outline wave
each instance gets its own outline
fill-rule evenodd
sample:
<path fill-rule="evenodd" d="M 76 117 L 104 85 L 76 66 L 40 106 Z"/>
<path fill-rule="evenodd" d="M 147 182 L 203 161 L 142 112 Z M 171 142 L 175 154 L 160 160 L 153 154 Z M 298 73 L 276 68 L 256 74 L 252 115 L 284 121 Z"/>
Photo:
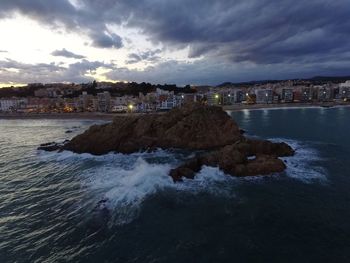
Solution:
<path fill-rule="evenodd" d="M 204 166 L 200 172 L 195 176 L 194 180 L 186 180 L 182 183 L 174 183 L 172 179 L 169 175 L 170 170 L 176 166 L 175 161 L 173 164 L 169 163 L 150 163 L 145 160 L 145 156 L 138 156 L 134 163 L 130 156 L 120 155 L 117 157 L 126 159 L 134 164 L 124 169 L 115 163 L 111 163 L 93 168 L 87 171 L 82 175 L 83 181 L 82 185 L 93 194 L 96 204 L 101 200 L 105 200 L 102 206 L 97 209 L 102 212 L 106 208 L 113 212 L 111 221 L 114 224 L 126 224 L 133 220 L 138 216 L 142 203 L 148 198 L 162 191 L 174 191 L 178 193 L 195 194 L 206 192 L 215 195 L 224 195 L 233 197 L 232 190 L 232 185 L 227 183 L 230 181 L 234 183 L 235 179 L 226 175 L 217 168 L 209 167 Z M 159 156 L 166 154 L 160 151 L 154 155 Z"/>
<path fill-rule="evenodd" d="M 111 210 L 112 224 L 124 224 L 128 223 L 137 217 L 144 201 L 158 192 L 166 190 L 195 195 L 204 192 L 214 195 L 235 198 L 235 187 L 241 183 L 247 181 L 252 183 L 264 181 L 266 177 L 260 176 L 240 178 L 228 176 L 217 168 L 204 166 L 193 180 L 185 179 L 183 183 L 173 183 L 172 178 L 168 175 L 170 170 L 186 159 L 191 157 L 191 154 L 177 151 L 159 149 L 154 152 L 143 152 L 131 154 L 110 153 L 102 156 L 96 156 L 89 154 L 78 154 L 66 151 L 59 153 L 53 152 L 49 153 L 39 151 L 38 156 L 44 162 L 72 163 L 88 164 L 80 173 L 81 184 L 88 194 L 91 209 L 98 213 L 106 209 Z M 288 139 L 274 138 L 270 140 L 277 142 L 284 141 L 291 145 L 297 151 L 294 157 L 282 158 L 287 164 L 286 176 L 306 183 L 310 183 L 316 180 L 326 180 L 325 170 L 317 164 L 322 159 L 316 150 L 302 142 Z M 280 175 L 272 176 L 278 180 Z"/>
<path fill-rule="evenodd" d="M 102 208 L 107 208 L 114 211 L 113 216 L 113 222 L 119 224 L 124 224 L 129 222 L 138 215 L 140 206 L 146 198 L 167 187 L 171 187 L 173 184 L 172 179 L 167 175 L 172 167 L 168 164 L 151 164 L 145 161 L 142 157 L 138 157 L 135 163 L 128 169 L 122 168 L 115 165 L 107 165 L 91 169 L 83 174 L 84 179 L 83 184 L 88 190 L 92 192 L 97 199 L 94 201 L 101 200 L 106 200 Z"/>
<path fill-rule="evenodd" d="M 311 183 L 315 181 L 319 181 L 323 182 L 327 181 L 326 171 L 320 164 L 323 160 L 318 151 L 308 144 L 310 143 L 288 139 L 276 138 L 272 138 L 271 141 L 276 142 L 285 142 L 289 144 L 296 151 L 294 156 L 290 157 L 280 158 L 285 161 L 287 166 L 286 172 L 285 172 L 288 177 L 299 180 L 305 183 Z"/>

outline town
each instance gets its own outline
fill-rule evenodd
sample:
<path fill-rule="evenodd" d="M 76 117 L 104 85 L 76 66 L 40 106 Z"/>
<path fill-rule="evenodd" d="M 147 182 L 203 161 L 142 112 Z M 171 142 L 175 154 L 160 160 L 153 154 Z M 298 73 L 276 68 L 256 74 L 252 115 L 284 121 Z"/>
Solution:
<path fill-rule="evenodd" d="M 186 103 L 201 102 L 211 105 L 216 105 L 226 107 L 244 107 L 257 106 L 294 104 L 327 105 L 349 104 L 350 100 L 350 80 L 318 80 L 305 80 L 271 81 L 235 84 L 225 83 L 215 87 L 209 86 L 192 86 L 178 87 L 174 85 L 154 85 L 147 83 L 129 83 L 121 82 L 115 83 L 94 81 L 88 84 L 60 83 L 43 84 L 39 83 L 33 83 L 23 87 L 12 87 L 0 89 L 0 111 L 4 113 L 62 113 L 85 112 L 118 113 L 145 113 L 170 110 L 175 107 L 179 107 Z"/>

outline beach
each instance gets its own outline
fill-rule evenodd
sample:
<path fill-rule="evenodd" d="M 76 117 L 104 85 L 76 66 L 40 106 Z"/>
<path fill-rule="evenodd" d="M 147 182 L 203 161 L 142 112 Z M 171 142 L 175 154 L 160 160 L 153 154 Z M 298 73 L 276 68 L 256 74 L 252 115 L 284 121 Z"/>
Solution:
<path fill-rule="evenodd" d="M 0 113 L 0 119 L 66 119 L 71 120 L 69 119 L 75 120 L 73 119 L 82 120 L 113 120 L 114 117 L 119 116 L 125 116 L 131 114 L 129 113 L 101 113 L 93 112 L 95 113 L 88 112 L 84 112 L 86 113 Z M 139 115 L 139 113 L 132 113 L 132 115 Z"/>

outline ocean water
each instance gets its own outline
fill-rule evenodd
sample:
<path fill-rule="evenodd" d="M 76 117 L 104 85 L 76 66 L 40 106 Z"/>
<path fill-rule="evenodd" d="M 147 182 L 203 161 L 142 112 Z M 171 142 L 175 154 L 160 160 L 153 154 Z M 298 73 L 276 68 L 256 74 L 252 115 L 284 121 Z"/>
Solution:
<path fill-rule="evenodd" d="M 175 185 L 167 174 L 170 169 L 194 154 L 189 152 L 159 150 L 154 153 L 139 153 L 130 155 L 112 154 L 97 157 L 87 154 L 78 155 L 69 152 L 49 153 L 35 150 L 40 143 L 68 139 L 82 132 L 97 121 L 65 120 L 0 120 L 0 263 L 15 262 L 350 262 L 350 108 L 312 109 L 285 109 L 233 112 L 229 113 L 250 136 L 288 142 L 297 150 L 296 155 L 286 159 L 288 169 L 284 173 L 265 177 L 235 178 L 227 176 L 216 168 L 204 167 L 193 181 L 189 180 Z"/>

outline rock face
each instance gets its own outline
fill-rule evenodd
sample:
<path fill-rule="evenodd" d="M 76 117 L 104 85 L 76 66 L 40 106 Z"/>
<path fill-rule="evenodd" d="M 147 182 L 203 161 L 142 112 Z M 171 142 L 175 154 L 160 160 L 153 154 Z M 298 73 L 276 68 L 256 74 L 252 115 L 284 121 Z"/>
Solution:
<path fill-rule="evenodd" d="M 235 176 L 243 176 L 266 175 L 283 171 L 286 167 L 283 161 L 277 158 L 294 155 L 294 151 L 290 146 L 284 143 L 273 143 L 269 141 L 248 139 L 243 136 L 242 132 L 230 116 L 219 107 L 211 107 L 198 104 L 190 104 L 178 109 L 174 109 L 165 114 L 160 114 L 136 116 L 126 116 L 116 117 L 111 124 L 99 125 L 94 125 L 85 132 L 62 145 L 53 143 L 41 145 L 40 149 L 51 151 L 56 150 L 67 150 L 79 153 L 90 153 L 96 155 L 101 155 L 112 151 L 124 153 L 131 153 L 141 151 L 152 150 L 156 148 L 176 148 L 190 150 L 205 150 L 205 152 L 198 155 L 175 169 L 171 170 L 170 175 L 175 182 L 181 181 L 183 177 L 193 179 L 195 175 L 203 165 L 218 167 L 226 173 Z"/>
<path fill-rule="evenodd" d="M 124 116 L 116 117 L 112 123 L 99 126 L 93 126 L 83 134 L 77 136 L 64 146 L 64 149 L 79 153 L 89 153 L 97 155 L 105 154 L 112 151 L 124 153 L 130 153 L 157 148 L 175 148 L 193 150 L 212 150 L 234 143 L 242 138 L 241 133 L 237 125 L 221 108 L 215 107 L 208 107 L 198 104 L 191 104 L 179 109 L 175 109 L 165 114 L 160 114 L 136 116 Z"/>
<path fill-rule="evenodd" d="M 285 157 L 294 155 L 294 150 L 288 145 L 284 143 L 274 143 L 267 141 L 265 141 L 242 139 L 242 140 L 231 145 L 228 145 L 218 150 L 200 155 L 195 157 L 179 167 L 171 170 L 170 175 L 175 182 L 182 181 L 183 177 L 190 179 L 193 179 L 196 173 L 199 172 L 203 165 L 218 167 L 227 174 L 235 176 L 248 176 L 265 175 L 282 172 L 286 169 L 286 166 L 282 160 L 278 159 L 278 157 Z"/>
<path fill-rule="evenodd" d="M 62 150 L 62 149 L 66 143 L 68 143 L 67 139 L 66 141 L 65 141 L 61 143 L 52 142 L 41 144 L 38 148 L 38 150 L 53 151 Z"/>

